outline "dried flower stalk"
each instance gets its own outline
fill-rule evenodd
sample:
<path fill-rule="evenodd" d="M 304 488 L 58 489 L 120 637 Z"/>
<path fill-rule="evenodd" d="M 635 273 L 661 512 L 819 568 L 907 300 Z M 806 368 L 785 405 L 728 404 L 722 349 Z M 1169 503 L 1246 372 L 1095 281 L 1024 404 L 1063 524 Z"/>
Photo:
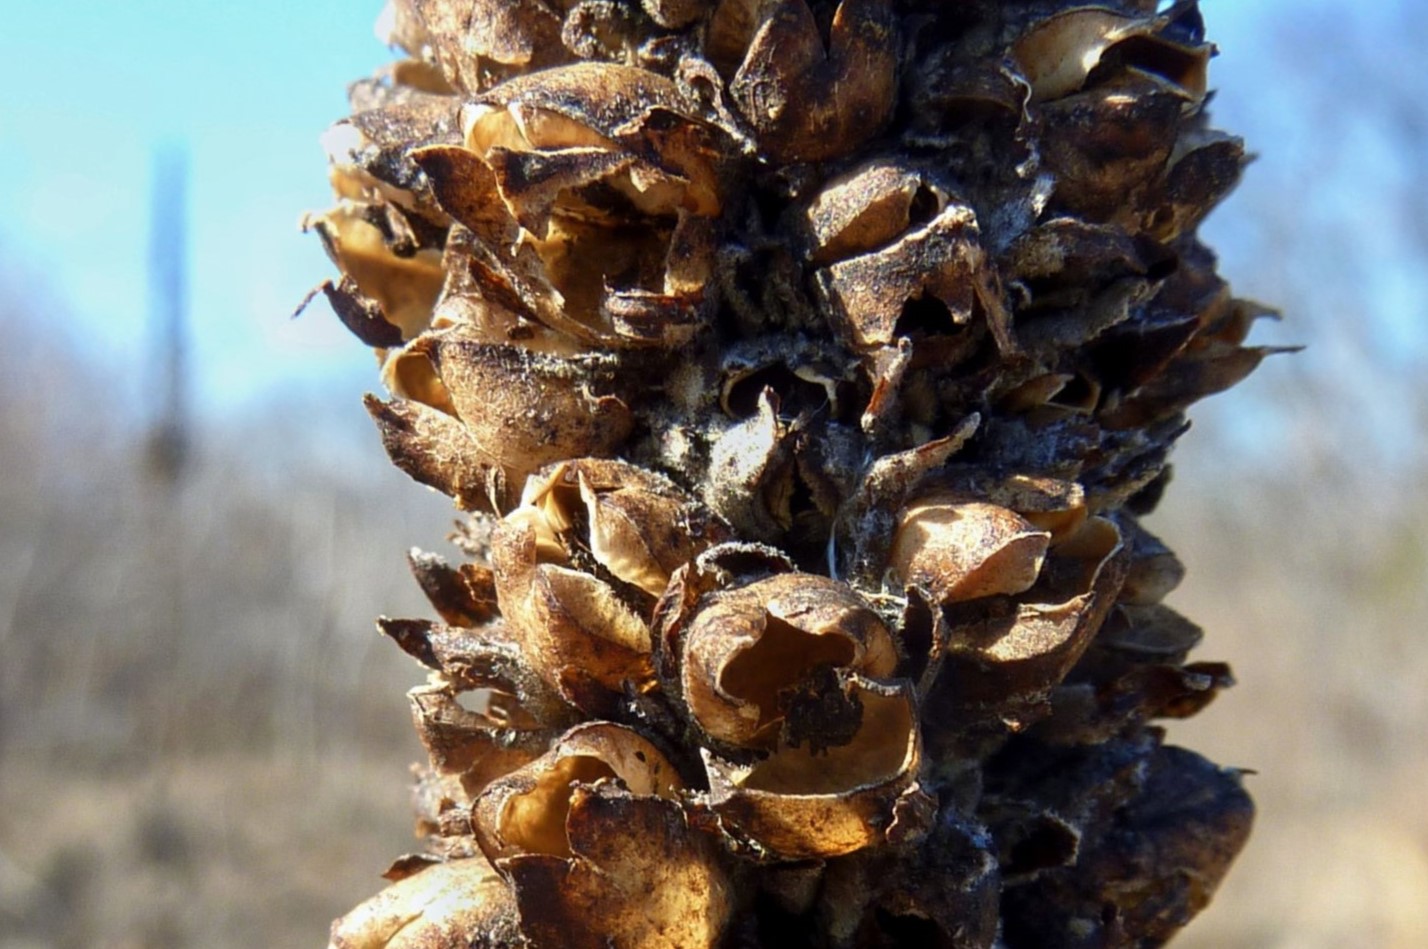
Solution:
<path fill-rule="evenodd" d="M 414 793 L 422 852 L 397 861 L 387 889 L 333 924 L 334 947 L 1142 946 L 1162 943 L 1205 905 L 1248 835 L 1253 809 L 1236 773 L 1166 744 L 1155 720 L 1194 715 L 1233 680 L 1224 664 L 1186 661 L 1201 631 L 1162 603 L 1184 567 L 1138 520 L 1158 503 L 1189 404 L 1240 381 L 1272 350 L 1243 342 L 1263 308 L 1233 297 L 1194 231 L 1245 165 L 1243 144 L 1207 124 L 1208 44 L 1197 4 L 861 0 L 390 0 L 381 28 L 405 58 L 351 89 L 353 114 L 326 135 L 337 205 L 308 218 L 342 275 L 320 287 L 345 325 L 379 354 L 389 399 L 366 400 L 393 463 L 470 514 L 460 565 L 414 551 L 411 566 L 440 618 L 379 624 L 431 677 L 411 693 L 414 722 L 430 757 Z"/>

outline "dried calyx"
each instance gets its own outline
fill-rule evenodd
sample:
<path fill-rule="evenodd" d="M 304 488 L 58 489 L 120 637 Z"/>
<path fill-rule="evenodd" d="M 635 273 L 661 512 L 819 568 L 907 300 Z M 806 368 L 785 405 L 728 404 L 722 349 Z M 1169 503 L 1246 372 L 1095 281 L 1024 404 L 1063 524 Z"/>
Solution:
<path fill-rule="evenodd" d="M 1242 143 L 1207 124 L 1209 45 L 1196 4 L 866 0 L 391 0 L 381 31 L 406 58 L 351 88 L 354 113 L 326 135 L 336 207 L 307 218 L 342 275 L 319 288 L 343 323 L 377 352 L 388 397 L 366 400 L 393 463 L 471 515 L 457 537 L 467 563 L 414 552 L 410 564 L 441 620 L 381 620 L 381 629 L 430 674 L 409 698 L 427 758 L 414 795 L 423 853 L 397 862 L 387 890 L 334 924 L 334 946 L 464 945 L 550 947 L 1145 945 L 1161 942 L 1204 905 L 1246 836 L 1252 808 L 1236 773 L 1164 744 L 1157 720 L 1194 715 L 1233 681 L 1225 664 L 1188 661 L 1202 631 L 1162 602 L 1185 571 L 1139 519 L 1158 503 L 1189 404 L 1238 382 L 1274 350 L 1244 342 L 1264 308 L 1233 297 L 1195 231 L 1247 161 Z"/>

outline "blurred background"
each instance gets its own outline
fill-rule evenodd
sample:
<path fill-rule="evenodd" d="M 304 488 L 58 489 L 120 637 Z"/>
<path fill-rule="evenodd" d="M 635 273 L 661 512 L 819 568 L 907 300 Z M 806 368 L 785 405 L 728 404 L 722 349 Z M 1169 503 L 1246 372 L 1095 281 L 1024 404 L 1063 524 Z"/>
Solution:
<path fill-rule="evenodd" d="M 249 1 L 241 5 L 67 2 L 8 9 L 0 55 L 0 361 L 0 946 L 320 946 L 330 919 L 376 889 L 389 860 L 411 847 L 405 769 L 418 755 L 402 694 L 422 673 L 372 629 L 376 614 L 421 615 L 426 610 L 404 564 L 408 545 L 443 551 L 454 510 L 389 467 L 358 399 L 377 383 L 370 356 L 320 304 L 298 320 L 288 316 L 309 288 L 332 271 L 314 238 L 297 234 L 297 215 L 329 201 L 317 134 L 345 112 L 344 85 L 389 58 L 370 30 L 379 3 Z M 1170 738 L 1255 774 L 1247 780 L 1261 807 L 1255 836 L 1214 905 L 1176 944 L 1193 947 L 1428 947 L 1428 468 L 1428 77 L 1421 65 L 1428 20 L 1407 1 L 1351 6 L 1319 0 L 1207 1 L 1204 14 L 1223 53 L 1212 68 L 1216 124 L 1244 136 L 1261 157 L 1204 230 L 1238 293 L 1280 306 L 1286 320 L 1258 328 L 1257 343 L 1309 345 L 1302 355 L 1271 359 L 1242 386 L 1201 406 L 1176 456 L 1176 484 L 1150 524 L 1189 565 L 1189 579 L 1170 601 L 1208 630 L 1197 657 L 1232 661 L 1240 685 Z"/>

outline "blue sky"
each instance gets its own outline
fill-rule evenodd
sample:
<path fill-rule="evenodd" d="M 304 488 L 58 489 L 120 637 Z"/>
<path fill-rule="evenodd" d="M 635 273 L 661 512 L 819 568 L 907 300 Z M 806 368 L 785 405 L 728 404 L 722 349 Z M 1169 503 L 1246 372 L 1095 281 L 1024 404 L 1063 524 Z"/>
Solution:
<path fill-rule="evenodd" d="M 345 111 L 344 85 L 391 58 L 371 32 L 381 3 L 255 0 L 239 4 L 147 0 L 122 4 L 25 0 L 8 4 L 0 49 L 0 234 L 0 277 L 39 289 L 52 318 L 82 326 L 99 358 L 120 366 L 142 365 L 146 355 L 148 189 L 154 150 L 163 142 L 183 142 L 190 154 L 190 289 L 194 380 L 199 408 L 217 416 L 254 407 L 276 392 L 340 387 L 352 394 L 375 383 L 368 354 L 318 305 L 302 320 L 287 319 L 296 301 L 331 270 L 315 239 L 295 229 L 301 211 L 326 205 L 328 194 L 318 134 Z M 1313 110 L 1333 107 L 1335 72 L 1345 54 L 1381 36 L 1400 4 L 1374 5 L 1328 27 L 1345 9 L 1316 0 L 1206 1 L 1203 11 L 1222 53 L 1212 66 L 1217 124 L 1244 135 L 1262 156 L 1237 194 L 1210 221 L 1206 234 L 1222 255 L 1223 269 L 1242 293 L 1305 307 L 1355 306 L 1360 338 L 1354 352 L 1333 347 L 1299 361 L 1300 370 L 1351 361 L 1359 374 L 1381 364 L 1405 372 L 1422 367 L 1424 274 L 1393 245 L 1395 232 L 1380 225 L 1428 164 L 1428 155 L 1401 152 L 1366 118 L 1326 127 Z M 1335 252 L 1300 253 L 1308 238 L 1284 222 L 1287 203 L 1306 222 L 1358 227 L 1332 292 L 1341 303 L 1302 290 Z M 1293 342 L 1318 331 L 1303 320 L 1263 333 L 1268 342 Z M 1425 84 L 1410 61 L 1368 81 Z M 1319 161 L 1325 187 L 1304 189 L 1310 161 Z M 1321 78 L 1316 100 L 1303 98 L 1305 76 Z"/>
<path fill-rule="evenodd" d="M 154 150 L 164 142 L 182 142 L 190 156 L 190 289 L 194 378 L 201 408 L 222 410 L 254 401 L 283 381 L 351 374 L 370 365 L 365 353 L 318 308 L 305 320 L 286 318 L 305 291 L 330 270 L 316 240 L 297 231 L 299 213 L 329 200 L 318 133 L 345 112 L 345 82 L 370 71 L 389 57 L 370 29 L 379 5 L 334 2 L 254 0 L 240 4 L 147 2 L 27 3 L 10 6 L 0 38 L 0 76 L 8 93 L 0 99 L 0 263 L 9 278 L 41 283 L 62 317 L 82 324 L 104 360 L 130 366 L 146 357 L 148 191 Z"/>

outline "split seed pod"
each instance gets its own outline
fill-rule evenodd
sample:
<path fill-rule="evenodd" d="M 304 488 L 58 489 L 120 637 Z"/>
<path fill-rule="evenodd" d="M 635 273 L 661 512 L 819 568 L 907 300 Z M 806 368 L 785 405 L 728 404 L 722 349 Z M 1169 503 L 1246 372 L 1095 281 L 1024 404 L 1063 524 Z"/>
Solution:
<path fill-rule="evenodd" d="M 793 573 L 775 576 L 711 595 L 699 605 L 680 642 L 680 677 L 685 704 L 701 729 L 715 741 L 734 746 L 767 749 L 776 746 L 782 731 L 793 725 L 788 714 L 805 683 L 821 669 L 851 670 L 875 677 L 889 677 L 898 662 L 897 647 L 883 622 L 851 588 L 837 581 L 816 575 Z M 846 742 L 852 735 L 816 734 L 810 739 L 825 746 Z"/>
<path fill-rule="evenodd" d="M 1112 605 L 1124 578 L 1126 555 L 1119 530 L 1107 519 L 1093 517 L 1049 558 L 1039 582 L 1018 604 L 953 629 L 951 650 L 938 687 L 957 705 L 999 712 L 1013 729 L 1025 726 L 1026 716 L 1044 714 L 1035 710 L 1090 645 Z"/>
<path fill-rule="evenodd" d="M 530 665 L 571 703 L 587 711 L 604 710 L 627 686 L 640 691 L 652 686 L 651 641 L 646 616 L 674 570 L 726 536 L 727 530 L 712 514 L 665 479 L 623 462 L 589 459 L 558 464 L 530 478 L 519 506 L 496 527 L 491 544 L 498 602 L 512 626 L 518 630 Z"/>
<path fill-rule="evenodd" d="M 703 750 L 710 785 L 709 804 L 735 837 L 751 842 L 758 853 L 771 860 L 793 860 L 835 857 L 885 843 L 895 832 L 916 836 L 922 829 L 894 828 L 901 814 L 932 811 L 916 781 L 922 755 L 916 705 L 909 682 L 886 684 L 855 674 L 845 678 L 846 698 L 858 707 L 861 721 L 848 743 L 820 750 L 781 744 L 766 757 L 741 765 Z"/>
<path fill-rule="evenodd" d="M 402 374 L 388 377 L 395 393 L 456 416 L 466 428 L 475 457 L 501 471 L 505 482 L 518 483 L 542 465 L 567 457 L 611 453 L 629 435 L 634 421 L 624 401 L 612 394 L 595 394 L 606 375 L 598 361 L 564 358 L 471 340 L 457 329 L 422 336 L 403 351 Z"/>
<path fill-rule="evenodd" d="M 674 769 L 660 751 L 630 728 L 594 721 L 569 730 L 545 755 L 488 787 L 472 809 L 475 832 L 484 852 L 513 886 L 522 931 L 532 949 L 603 949 L 611 945 L 659 949 L 713 949 L 733 909 L 733 895 L 714 842 L 689 825 L 684 809 L 674 797 L 682 786 Z"/>
<path fill-rule="evenodd" d="M 514 947 L 520 944 L 514 901 L 509 886 L 482 856 L 429 865 L 394 882 L 332 924 L 330 949 L 427 949 L 438 946 Z"/>
<path fill-rule="evenodd" d="M 890 565 L 906 586 L 916 586 L 929 592 L 936 603 L 943 604 L 998 594 L 1013 595 L 1031 588 L 1040 573 L 1051 536 L 1009 509 L 983 502 L 956 500 L 954 496 L 934 494 L 920 499 L 905 510 L 893 542 Z"/>

